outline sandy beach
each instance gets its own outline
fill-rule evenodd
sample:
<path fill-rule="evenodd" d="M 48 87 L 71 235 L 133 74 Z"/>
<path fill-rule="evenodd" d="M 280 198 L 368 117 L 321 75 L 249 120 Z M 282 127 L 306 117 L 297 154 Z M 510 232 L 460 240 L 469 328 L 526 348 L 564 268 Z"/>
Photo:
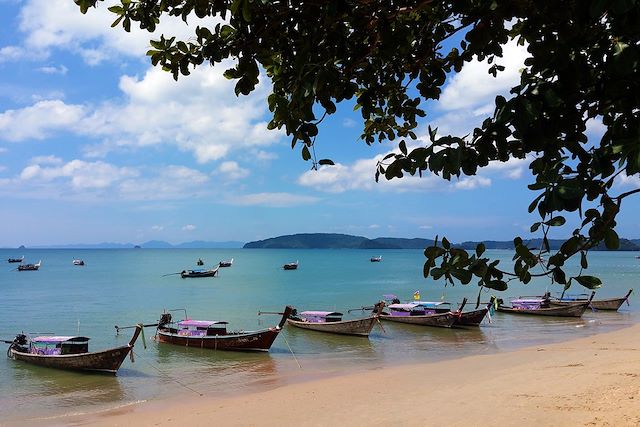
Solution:
<path fill-rule="evenodd" d="M 54 425 L 139 426 L 270 426 L 281 425 L 322 426 L 334 425 L 367 426 L 399 425 L 404 426 L 425 426 L 443 423 L 455 426 L 493 425 L 594 426 L 640 426 L 640 324 L 617 331 L 571 341 L 494 354 L 472 356 L 448 361 L 387 368 L 284 386 L 276 389 L 230 398 L 195 397 L 188 400 L 158 400 L 100 413 L 34 421 L 26 425 Z"/>

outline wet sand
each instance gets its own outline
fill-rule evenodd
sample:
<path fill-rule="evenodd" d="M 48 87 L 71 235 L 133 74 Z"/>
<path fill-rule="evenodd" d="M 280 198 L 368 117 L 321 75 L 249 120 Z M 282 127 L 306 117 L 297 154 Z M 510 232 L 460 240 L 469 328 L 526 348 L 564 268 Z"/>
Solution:
<path fill-rule="evenodd" d="M 640 324 L 629 328 L 576 340 L 487 355 L 478 355 L 440 362 L 386 368 L 283 386 L 276 389 L 228 398 L 194 397 L 187 399 L 156 400 L 100 413 L 26 422 L 19 425 L 61 425 L 134 426 L 274 426 L 278 425 L 325 426 L 331 425 L 368 426 L 398 425 L 403 426 L 421 426 L 445 423 L 449 426 L 491 425 L 510 426 L 635 426 L 640 425 Z"/>

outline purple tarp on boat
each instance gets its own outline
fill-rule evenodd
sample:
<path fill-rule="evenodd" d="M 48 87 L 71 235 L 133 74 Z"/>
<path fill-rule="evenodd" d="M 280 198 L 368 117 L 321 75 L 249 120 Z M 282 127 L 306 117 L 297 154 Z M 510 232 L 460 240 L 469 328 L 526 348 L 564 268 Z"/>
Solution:
<path fill-rule="evenodd" d="M 228 324 L 228 322 L 224 321 L 210 321 L 196 320 L 186 319 L 188 320 L 184 320 L 177 323 L 179 327 L 210 327 L 211 325 L 218 324 Z"/>

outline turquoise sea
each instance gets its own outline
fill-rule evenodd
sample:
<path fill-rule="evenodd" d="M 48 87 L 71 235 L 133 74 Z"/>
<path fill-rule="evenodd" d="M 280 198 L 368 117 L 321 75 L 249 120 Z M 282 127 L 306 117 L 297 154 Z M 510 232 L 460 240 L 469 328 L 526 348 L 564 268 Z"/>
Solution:
<path fill-rule="evenodd" d="M 422 299 L 458 302 L 465 296 L 475 303 L 478 291 L 475 285 L 447 287 L 421 277 L 424 258 L 421 250 L 279 250 L 249 249 L 7 250 L 0 251 L 0 339 L 11 340 L 19 331 L 72 335 L 79 334 L 91 337 L 90 350 L 98 350 L 128 343 L 130 330 L 116 337 L 114 326 L 156 321 L 164 309 L 184 308 L 193 319 L 230 321 L 229 330 L 263 328 L 278 323 L 279 316 L 257 315 L 257 311 L 280 311 L 288 304 L 303 310 L 347 310 L 376 302 L 384 294 L 393 293 L 408 301 L 416 290 L 420 290 Z M 582 319 L 551 319 L 496 314 L 492 321 L 474 330 L 429 328 L 384 323 L 384 331 L 377 326 L 369 338 L 345 337 L 287 328 L 280 334 L 270 352 L 257 354 L 214 351 L 155 344 L 152 340 L 153 328 L 146 329 L 146 350 L 140 339 L 135 347 L 135 363 L 126 360 L 116 377 L 75 373 L 42 368 L 0 357 L 0 411 L 3 420 L 36 419 L 63 419 L 65 415 L 100 411 L 152 399 L 205 395 L 222 396 L 245 393 L 316 378 L 409 363 L 435 361 L 571 339 L 624 327 L 640 321 L 640 259 L 630 252 L 592 252 L 588 272 L 603 278 L 604 286 L 596 295 L 601 298 L 623 296 L 631 287 L 637 290 L 619 313 L 587 312 Z M 179 275 L 161 276 L 194 267 L 200 257 L 207 267 L 234 257 L 233 267 L 220 269 L 219 278 L 181 279 Z M 513 282 L 503 298 L 559 291 L 557 285 L 550 288 L 548 280 L 540 279 L 525 286 Z M 25 255 L 25 262 L 43 261 L 39 272 L 19 272 L 5 259 Z M 509 263 L 511 252 L 488 250 L 488 254 Z M 299 260 L 299 270 L 283 271 L 282 264 Z M 382 263 L 370 263 L 370 256 L 383 255 Z M 84 259 L 85 267 L 71 265 L 74 258 Z M 345 318 L 362 316 L 358 310 Z M 485 293 L 481 300 L 488 301 L 491 293 Z M 586 291 L 575 287 L 572 292 Z"/>

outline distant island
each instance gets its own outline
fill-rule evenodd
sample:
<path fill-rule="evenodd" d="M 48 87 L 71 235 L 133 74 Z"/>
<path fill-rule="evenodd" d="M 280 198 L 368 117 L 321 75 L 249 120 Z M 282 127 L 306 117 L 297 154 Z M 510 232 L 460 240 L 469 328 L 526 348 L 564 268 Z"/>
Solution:
<path fill-rule="evenodd" d="M 244 248 L 276 249 L 423 249 L 434 244 L 434 240 L 417 238 L 399 238 L 383 237 L 372 239 L 364 237 L 344 234 L 324 233 L 304 233 L 276 237 L 263 240 L 245 243 Z M 619 251 L 640 251 L 640 239 L 620 239 L 620 246 Z M 488 240 L 483 242 L 487 249 L 513 249 L 513 241 L 498 241 Z M 474 250 L 479 242 L 467 241 L 460 243 L 452 243 L 456 247 Z M 558 250 L 564 241 L 551 239 L 549 243 L 552 250 Z M 541 239 L 533 239 L 529 241 L 528 246 L 533 248 L 541 246 Z M 592 250 L 607 250 L 603 243 Z"/>

